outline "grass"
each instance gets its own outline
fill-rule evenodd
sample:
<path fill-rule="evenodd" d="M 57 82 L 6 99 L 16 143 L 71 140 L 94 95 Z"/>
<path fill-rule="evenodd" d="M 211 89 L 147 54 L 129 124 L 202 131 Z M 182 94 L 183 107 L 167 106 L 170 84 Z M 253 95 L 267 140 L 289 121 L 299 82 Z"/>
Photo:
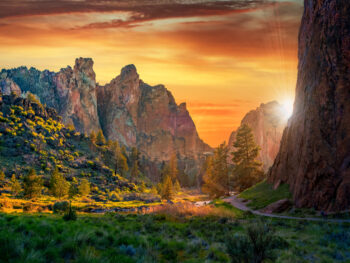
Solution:
<path fill-rule="evenodd" d="M 249 200 L 251 201 L 246 205 L 255 210 L 263 208 L 270 204 L 282 199 L 289 199 L 292 197 L 289 191 L 289 186 L 286 184 L 280 185 L 275 191 L 272 186 L 272 185 L 266 182 L 267 181 L 263 181 L 242 192 L 238 197 Z"/>
<path fill-rule="evenodd" d="M 238 220 L 219 216 L 201 216 L 181 217 L 164 214 L 151 214 L 141 215 L 131 214 L 125 215 L 110 213 L 106 215 L 79 215 L 77 221 L 64 221 L 61 216 L 49 214 L 0 214 L 0 262 L 90 262 L 188 262 L 230 262 L 229 254 L 226 247 L 227 238 L 238 234 L 242 234 L 246 225 L 256 221 L 258 219 L 242 217 Z M 276 234 L 287 242 L 287 247 L 276 251 L 278 263 L 306 262 L 350 262 L 350 254 L 347 249 L 350 245 L 350 224 L 333 224 L 274 219 L 270 223 Z M 230 206 L 221 208 L 232 210 Z M 221 202 L 215 204 L 220 207 Z"/>

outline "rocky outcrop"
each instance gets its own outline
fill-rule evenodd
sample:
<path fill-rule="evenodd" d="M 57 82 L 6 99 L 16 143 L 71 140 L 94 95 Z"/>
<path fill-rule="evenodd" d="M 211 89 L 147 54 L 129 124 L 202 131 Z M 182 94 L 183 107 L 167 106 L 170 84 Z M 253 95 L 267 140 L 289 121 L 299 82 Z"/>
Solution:
<path fill-rule="evenodd" d="M 101 125 L 106 137 L 113 140 L 117 140 L 130 147 L 135 146 L 146 156 L 152 160 L 169 160 L 173 153 L 177 153 L 181 159 L 187 158 L 196 159 L 206 151 L 210 151 L 212 149 L 200 139 L 195 126 L 186 108 L 186 103 L 177 105 L 174 98 L 170 92 L 162 85 L 152 87 L 141 81 L 134 65 L 129 65 L 121 70 L 121 74 L 106 85 L 98 88 L 98 107 Z"/>
<path fill-rule="evenodd" d="M 92 59 L 80 58 L 76 60 L 74 68 L 69 67 L 62 69 L 57 73 L 51 72 L 47 70 L 41 71 L 34 68 L 27 69 L 26 67 L 21 67 L 14 69 L 7 70 L 3 69 L 0 74 L 0 87 L 3 93 L 7 94 L 12 92 L 24 94 L 28 92 L 35 94 L 40 100 L 44 104 L 55 109 L 62 117 L 64 124 L 74 124 L 77 130 L 88 134 L 92 131 L 97 131 L 100 127 L 97 112 L 96 85 L 95 76 L 93 69 L 93 63 Z"/>
<path fill-rule="evenodd" d="M 266 173 L 273 163 L 277 154 L 279 149 L 283 131 L 287 122 L 287 118 L 283 114 L 283 106 L 278 103 L 274 101 L 265 104 L 261 104 L 258 108 L 247 113 L 241 122 L 241 125 L 246 124 L 252 129 L 254 135 L 255 141 L 261 148 L 258 159 L 262 164 L 264 170 Z M 231 133 L 228 144 L 231 153 L 234 151 L 233 145 L 235 141 L 237 130 Z M 228 160 L 231 162 L 232 157 Z"/>
<path fill-rule="evenodd" d="M 5 74 L 4 76 L 0 82 L 0 90 L 3 95 L 11 95 L 9 94 L 14 93 L 18 96 L 21 95 L 21 90 L 15 82 L 10 79 L 7 78 Z"/>
<path fill-rule="evenodd" d="M 299 35 L 299 69 L 293 115 L 284 131 L 279 153 L 269 175 L 269 181 L 277 186 L 283 182 L 288 183 L 293 194 L 294 201 L 297 207 L 312 207 L 320 210 L 333 211 L 344 210 L 350 208 L 350 85 L 350 2 L 337 0 L 318 0 L 314 1 L 305 1 L 305 8 Z"/>
<path fill-rule="evenodd" d="M 35 94 L 43 104 L 53 108 L 61 115 L 64 124 L 73 124 L 78 131 L 89 134 L 102 128 L 104 134 L 108 139 L 115 140 L 128 147 L 137 147 L 145 158 L 156 163 L 169 160 L 173 153 L 177 153 L 180 160 L 179 165 L 187 172 L 195 174 L 198 167 L 198 160 L 204 151 L 211 151 L 210 147 L 199 138 L 196 128 L 186 108 L 186 103 L 177 105 L 173 96 L 164 86 L 160 85 L 152 87 L 141 81 L 134 65 L 129 65 L 123 68 L 120 75 L 104 86 L 97 86 L 93 69 L 93 60 L 88 58 L 77 58 L 74 68 L 69 67 L 62 69 L 57 73 L 46 70 L 42 71 L 32 68 L 28 69 L 24 67 L 8 70 L 2 70 L 0 74 L 0 87 L 3 92 L 21 91 L 23 96 L 28 92 Z"/>

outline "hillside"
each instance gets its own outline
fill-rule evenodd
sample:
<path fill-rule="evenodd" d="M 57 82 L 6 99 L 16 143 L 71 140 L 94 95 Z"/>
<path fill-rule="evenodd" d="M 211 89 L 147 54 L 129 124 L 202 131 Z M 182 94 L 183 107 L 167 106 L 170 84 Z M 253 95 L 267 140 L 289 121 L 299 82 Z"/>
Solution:
<path fill-rule="evenodd" d="M 108 145 L 99 146 L 91 142 L 90 138 L 79 132 L 75 131 L 73 127 L 63 125 L 60 118 L 54 109 L 43 106 L 31 95 L 26 98 L 22 98 L 12 93 L 12 95 L 0 95 L 0 166 L 8 178 L 13 174 L 20 178 L 27 173 L 32 168 L 47 181 L 56 166 L 68 181 L 72 181 L 73 177 L 79 179 L 86 178 L 97 191 L 105 192 L 117 188 L 125 187 L 132 189 L 135 185 L 128 183 L 127 179 L 114 175 L 114 160 L 111 160 L 111 151 Z"/>

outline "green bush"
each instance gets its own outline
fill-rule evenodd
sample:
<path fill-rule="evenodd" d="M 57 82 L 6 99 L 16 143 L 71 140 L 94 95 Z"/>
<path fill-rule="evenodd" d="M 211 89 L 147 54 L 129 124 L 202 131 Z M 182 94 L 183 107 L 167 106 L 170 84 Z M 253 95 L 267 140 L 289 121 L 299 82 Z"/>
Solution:
<path fill-rule="evenodd" d="M 69 203 L 66 201 L 61 201 L 63 202 L 58 202 L 54 203 L 53 208 L 53 212 L 56 213 L 66 213 L 69 209 Z"/>

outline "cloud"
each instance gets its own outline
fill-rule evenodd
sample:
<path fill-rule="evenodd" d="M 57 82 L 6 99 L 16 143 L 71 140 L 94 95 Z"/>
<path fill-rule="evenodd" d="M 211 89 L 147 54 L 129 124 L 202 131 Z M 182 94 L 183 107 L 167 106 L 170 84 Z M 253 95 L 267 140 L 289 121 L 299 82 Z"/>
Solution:
<path fill-rule="evenodd" d="M 181 17 L 219 15 L 226 14 L 236 10 L 243 10 L 257 7 L 269 3 L 269 0 L 238 0 L 224 1 L 220 0 L 194 1 L 162 0 L 155 1 L 145 0 L 132 1 L 128 0 L 123 0 L 115 1 L 109 0 L 105 1 L 95 0 L 83 0 L 79 1 L 73 0 L 24 0 L 20 1 L 6 0 L 0 1 L 0 18 L 11 17 L 56 14 L 69 13 L 102 12 L 122 11 L 133 13 L 130 17 L 129 24 L 147 21 L 157 19 Z M 119 21 L 113 21 L 119 25 Z"/>

